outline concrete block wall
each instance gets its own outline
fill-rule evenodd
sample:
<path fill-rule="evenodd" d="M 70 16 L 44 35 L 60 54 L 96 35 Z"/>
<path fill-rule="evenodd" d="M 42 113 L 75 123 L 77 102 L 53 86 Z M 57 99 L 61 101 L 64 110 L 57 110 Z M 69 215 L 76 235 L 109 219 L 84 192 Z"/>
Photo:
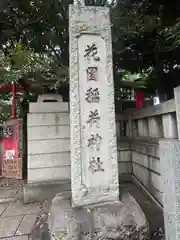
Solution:
<path fill-rule="evenodd" d="M 119 179 L 121 182 L 123 181 L 127 182 L 132 180 L 132 164 L 130 147 L 130 143 L 123 139 L 121 142 L 121 130 L 122 126 L 120 120 L 121 120 L 121 116 L 118 114 L 116 114 L 116 127 L 117 145 L 117 153 L 119 172 Z"/>
<path fill-rule="evenodd" d="M 159 145 L 158 140 L 156 143 L 151 141 L 135 140 L 129 141 L 127 138 L 118 142 L 118 160 L 119 172 L 120 182 L 126 182 L 133 181 L 137 183 L 147 190 L 161 205 L 162 203 L 162 198 L 161 175 L 160 163 L 159 152 Z"/>
<path fill-rule="evenodd" d="M 130 148 L 130 143 L 128 142 L 118 141 L 117 155 L 118 159 L 119 174 L 119 178 L 120 182 L 128 182 L 132 180 L 132 174 L 133 170 L 132 165 L 132 154 Z"/>
<path fill-rule="evenodd" d="M 159 154 L 159 141 L 163 139 L 177 139 L 178 135 L 178 125 L 175 100 L 173 98 L 172 100 L 165 102 L 161 104 L 143 109 L 138 110 L 134 109 L 128 109 L 118 116 L 118 121 L 124 122 L 126 126 L 126 131 L 124 136 L 119 136 L 119 162 L 119 167 L 120 177 L 131 172 L 132 176 L 132 180 L 134 181 L 142 187 L 163 206 L 163 191 L 162 187 L 161 164 Z M 127 162 L 124 161 L 125 158 Z"/>
<path fill-rule="evenodd" d="M 42 182 L 53 181 L 70 180 L 70 129 L 69 110 L 68 103 L 62 102 L 54 102 L 52 103 L 48 102 L 30 103 L 30 110 L 28 116 L 28 179 L 28 183 L 38 183 Z"/>
<path fill-rule="evenodd" d="M 159 152 L 159 144 L 157 143 L 142 142 L 138 141 L 133 141 L 131 145 L 132 161 L 133 172 L 133 176 L 141 185 L 147 189 L 150 194 L 161 204 L 162 204 L 162 198 L 161 177 L 160 163 Z"/>
<path fill-rule="evenodd" d="M 166 102 L 158 106 L 159 113 L 156 112 L 156 105 L 154 108 L 154 115 L 152 111 L 150 116 L 143 115 L 131 120 L 137 123 L 136 136 L 132 139 L 131 144 L 132 161 L 133 173 L 133 178 L 137 181 L 163 206 L 163 198 L 162 181 L 160 165 L 159 150 L 159 139 L 177 139 L 177 126 L 176 113 L 171 111 L 175 109 L 169 107 L 174 106 L 174 100 L 169 101 L 171 102 Z M 163 110 L 167 104 L 170 109 L 166 108 L 166 112 Z M 162 107 L 162 112 L 161 114 L 160 107 Z M 143 114 L 146 114 L 143 108 Z M 154 107 L 150 107 L 151 111 Z M 139 109 L 139 114 L 141 111 Z"/>

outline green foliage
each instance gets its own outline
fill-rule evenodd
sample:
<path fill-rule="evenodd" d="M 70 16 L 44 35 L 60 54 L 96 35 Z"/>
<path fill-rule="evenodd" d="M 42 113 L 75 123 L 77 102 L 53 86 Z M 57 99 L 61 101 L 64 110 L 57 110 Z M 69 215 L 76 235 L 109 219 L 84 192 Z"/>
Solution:
<path fill-rule="evenodd" d="M 117 87 L 119 83 L 123 78 L 124 74 L 128 72 L 142 75 L 143 83 L 151 90 L 158 89 L 161 91 L 167 92 L 180 83 L 180 72 L 179 70 L 180 60 L 179 56 L 180 52 L 180 5 L 179 1 L 159 0 L 117 0 L 113 1 L 101 0 L 86 0 L 86 5 L 109 6 L 111 10 L 113 54 L 115 83 Z M 26 80 L 37 82 L 41 85 L 45 84 L 52 85 L 51 81 L 57 86 L 61 86 L 68 81 L 69 50 L 68 19 L 68 5 L 72 4 L 72 0 L 10 0 L 12 1 L 2 0 L 0 4 L 0 32 L 1 36 L 0 41 L 0 73 L 2 80 L 10 82 L 13 80 L 17 81 L 22 75 Z"/>
<path fill-rule="evenodd" d="M 0 42 L 3 58 L 5 58 L 5 62 L 8 66 L 8 72 L 3 66 L 1 71 L 2 81 L 8 82 L 16 81 L 20 78 L 25 79 L 27 83 L 29 80 L 40 85 L 45 85 L 65 88 L 63 86 L 68 83 L 69 75 L 69 57 L 68 10 L 69 4 L 73 4 L 73 0 L 43 0 L 45 1 L 37 0 L 12 0 L 7 2 L 3 1 L 0 13 L 0 32 L 3 37 Z M 92 0 L 87 0 L 86 5 L 108 5 L 106 0 L 100 0 L 96 1 Z"/>
<path fill-rule="evenodd" d="M 180 45 L 180 16 L 175 23 L 175 24 L 171 26 L 164 29 L 164 35 L 166 39 L 166 41 L 172 41 L 173 45 L 172 43 L 171 49 L 176 48 L 178 48 Z"/>
<path fill-rule="evenodd" d="M 14 47 L 9 49 L 6 56 L 2 50 L 0 53 L 0 69 L 1 83 L 10 83 L 14 81 L 18 83 L 18 80 L 23 77 L 28 81 L 29 80 L 42 84 L 46 82 L 49 86 L 48 80 L 56 84 L 56 85 L 61 82 L 67 81 L 68 69 L 67 67 L 61 66 L 59 67 L 52 57 L 50 57 L 43 53 L 36 53 L 31 49 L 28 48 L 21 44 L 18 44 Z"/>
<path fill-rule="evenodd" d="M 14 47 L 9 49 L 6 56 L 2 50 L 0 53 L 0 77 L 1 75 L 0 84 L 2 85 L 6 84 L 10 84 L 15 81 L 18 85 L 19 79 L 24 78 L 28 81 L 34 82 L 40 84 L 46 84 L 50 86 L 58 87 L 62 82 L 67 81 L 67 77 L 68 73 L 67 67 L 65 68 L 57 66 L 56 62 L 54 62 L 52 58 L 48 57 L 46 54 L 36 53 L 31 49 L 21 44 L 18 44 Z M 0 121 L 5 120 L 11 115 L 11 107 L 12 109 L 11 100 L 11 94 L 5 93 L 0 93 L 0 108 L 3 115 L 0 115 Z M 17 109 L 18 111 L 21 103 L 17 102 Z M 23 97 L 24 93 L 23 95 L 18 97 Z M 30 96 L 27 97 L 30 98 Z"/>
<path fill-rule="evenodd" d="M 116 68 L 116 72 L 123 69 L 132 73 L 144 73 L 148 76 L 145 79 L 146 85 L 151 91 L 156 90 L 167 93 L 172 92 L 174 87 L 180 84 L 180 72 L 179 70 L 180 60 L 179 56 L 180 52 L 180 26 L 179 22 L 180 10 L 180 3 L 177 1 L 155 1 L 151 0 L 135 1 L 127 1 L 119 1 L 118 8 L 113 9 L 112 14 L 112 19 L 114 24 L 113 31 L 113 36 L 117 36 L 113 38 L 114 60 L 114 64 Z"/>

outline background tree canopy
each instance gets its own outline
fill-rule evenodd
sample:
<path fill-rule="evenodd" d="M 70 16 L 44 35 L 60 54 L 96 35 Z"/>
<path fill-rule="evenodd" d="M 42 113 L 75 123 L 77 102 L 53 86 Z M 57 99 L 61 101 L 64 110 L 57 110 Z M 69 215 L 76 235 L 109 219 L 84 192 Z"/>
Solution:
<path fill-rule="evenodd" d="M 158 0 L 112 0 L 111 2 L 106 0 L 86 0 L 86 5 L 109 6 L 111 10 L 113 53 L 115 85 L 118 88 L 121 81 L 127 74 L 137 74 L 141 76 L 147 88 L 151 91 L 158 90 L 167 94 L 168 98 L 172 97 L 173 87 L 179 85 L 180 81 L 180 1 Z M 55 88 L 60 87 L 61 93 L 68 92 L 68 67 L 69 63 L 68 14 L 68 5 L 72 4 L 72 0 L 1 0 L 0 5 L 0 83 L 16 81 L 23 85 L 27 85 L 36 82 L 40 85 L 47 85 L 52 86 L 55 82 Z"/>
<path fill-rule="evenodd" d="M 179 20 L 180 12 L 180 2 L 176 1 L 145 0 L 141 1 L 120 1 L 118 6 L 112 12 L 112 19 L 114 23 L 113 34 L 116 38 L 114 42 L 114 58 L 116 69 L 121 69 L 135 73 L 140 73 L 147 77 L 144 78 L 145 83 L 149 90 L 158 90 L 166 93 L 168 98 L 172 97 L 173 88 L 180 84 L 179 66 L 180 60 L 179 56 L 180 24 Z"/>

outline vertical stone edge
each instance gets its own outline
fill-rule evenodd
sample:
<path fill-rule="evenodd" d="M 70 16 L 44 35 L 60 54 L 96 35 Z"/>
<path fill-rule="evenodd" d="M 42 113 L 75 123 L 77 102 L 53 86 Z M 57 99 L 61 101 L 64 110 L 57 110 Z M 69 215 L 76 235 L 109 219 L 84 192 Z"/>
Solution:
<path fill-rule="evenodd" d="M 70 53 L 69 57 L 70 69 L 69 67 L 70 81 L 70 137 L 71 155 L 70 153 L 71 159 L 71 180 L 72 200 L 73 203 L 73 199 L 76 199 L 76 194 L 81 186 L 81 177 L 80 172 L 81 174 L 80 157 L 81 159 L 80 146 L 81 142 L 80 135 L 81 137 L 80 128 L 80 106 L 79 91 L 78 60 L 78 44 L 76 36 L 76 24 L 75 17 L 76 13 L 73 5 L 69 5 L 69 53 Z M 80 196 L 80 191 L 79 194 Z"/>
<path fill-rule="evenodd" d="M 114 89 L 113 69 L 113 65 L 112 56 L 113 58 L 112 51 L 112 44 L 111 29 L 110 12 L 109 8 L 104 8 L 104 15 L 106 23 L 106 25 L 105 23 L 107 29 L 104 29 L 105 43 L 106 46 L 107 60 L 108 74 L 107 72 L 108 78 L 108 100 L 109 98 L 108 105 L 108 110 L 109 130 L 108 128 L 110 138 L 109 139 L 109 161 L 111 162 L 112 172 L 112 182 L 109 184 L 113 187 L 109 190 L 111 191 L 111 196 L 116 200 L 120 199 L 119 198 L 119 177 L 118 170 L 117 149 L 116 127 L 115 122 L 116 124 L 115 114 L 115 110 Z"/>
<path fill-rule="evenodd" d="M 163 140 L 165 141 L 160 141 L 160 159 L 162 188 L 163 196 L 164 216 L 165 232 L 165 236 L 167 240 L 176 240 L 180 239 L 180 213 L 179 215 L 180 209 L 180 141 L 178 140 Z"/>
<path fill-rule="evenodd" d="M 180 139 L 180 87 L 175 87 L 177 88 L 174 88 L 175 105 L 176 109 L 176 114 L 177 123 L 178 137 L 179 141 Z"/>

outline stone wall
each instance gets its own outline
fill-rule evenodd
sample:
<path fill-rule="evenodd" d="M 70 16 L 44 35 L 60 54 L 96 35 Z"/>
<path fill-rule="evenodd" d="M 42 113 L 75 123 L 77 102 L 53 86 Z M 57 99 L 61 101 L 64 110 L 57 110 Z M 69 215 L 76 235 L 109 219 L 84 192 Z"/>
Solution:
<path fill-rule="evenodd" d="M 149 193 L 153 195 L 158 202 L 162 204 L 162 196 L 161 181 L 161 177 L 159 153 L 159 147 L 158 143 L 145 142 L 137 141 L 133 141 L 131 145 L 132 157 L 133 177 L 148 190 Z"/>
<path fill-rule="evenodd" d="M 132 180 L 132 153 L 130 149 L 130 142 L 127 141 L 125 142 L 118 140 L 118 160 L 119 172 L 119 176 L 120 182 L 125 181 L 125 182 L 128 181 L 128 182 Z M 118 126 L 118 123 L 117 124 Z"/>
<path fill-rule="evenodd" d="M 43 103 L 30 103 L 30 107 L 28 117 L 28 183 L 40 182 L 55 181 L 70 179 L 70 133 L 69 112 L 68 103 L 62 102 L 52 102 L 54 103 L 47 102 Z"/>
<path fill-rule="evenodd" d="M 119 163 L 120 181 L 123 176 L 129 176 L 130 179 L 132 174 L 132 180 L 139 184 L 143 188 L 152 196 L 163 206 L 162 191 L 162 184 L 160 164 L 159 151 L 159 140 L 166 139 L 177 139 L 178 137 L 177 125 L 175 100 L 174 99 L 158 105 L 139 110 L 133 109 L 129 109 L 120 114 L 117 115 L 116 118 L 118 122 L 118 127 L 117 131 L 119 132 L 118 140 L 120 152 L 119 155 Z M 124 128 L 124 131 L 121 129 Z"/>

